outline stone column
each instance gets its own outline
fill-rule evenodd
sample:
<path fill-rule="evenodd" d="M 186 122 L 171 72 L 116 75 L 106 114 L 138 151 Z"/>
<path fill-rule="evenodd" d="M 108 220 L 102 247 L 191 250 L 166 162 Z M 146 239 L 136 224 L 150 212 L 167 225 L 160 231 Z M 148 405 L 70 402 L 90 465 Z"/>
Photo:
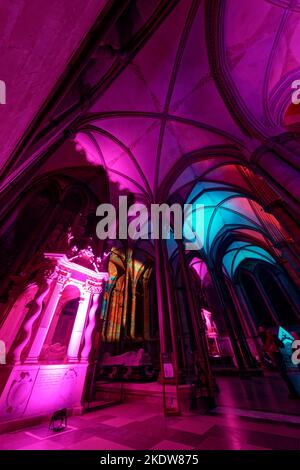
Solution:
<path fill-rule="evenodd" d="M 28 307 L 33 300 L 37 292 L 38 288 L 37 283 L 24 283 L 21 288 L 15 285 L 9 295 L 9 300 L 7 304 L 2 307 L 6 307 L 3 313 L 4 320 L 2 325 L 0 321 L 0 338 L 5 338 L 6 350 L 9 351 L 14 343 L 20 330 L 20 327 L 23 323 L 29 311 Z"/>
<path fill-rule="evenodd" d="M 143 335 L 145 340 L 149 340 L 150 338 L 150 327 L 149 323 L 150 313 L 150 306 L 149 285 L 149 276 L 146 277 L 146 274 L 143 279 L 143 288 L 144 300 L 143 304 L 144 324 L 144 328 Z"/>
<path fill-rule="evenodd" d="M 118 298 L 119 294 L 116 288 L 117 287 L 114 287 L 112 293 L 111 291 L 110 301 L 107 319 L 107 332 L 106 337 L 109 342 L 113 341 L 114 337 L 115 323 L 115 319 L 117 314 L 118 306 Z"/>
<path fill-rule="evenodd" d="M 262 363 L 263 356 L 262 345 L 258 335 L 257 327 L 255 323 L 252 315 L 243 293 L 242 289 L 238 282 L 233 285 L 234 294 L 235 292 L 236 302 L 239 306 L 241 313 L 240 315 L 244 317 L 244 322 L 243 320 L 244 326 L 246 322 L 246 327 L 248 335 L 248 339 L 250 339 L 255 347 L 256 355 Z"/>
<path fill-rule="evenodd" d="M 94 286 L 92 290 L 93 295 L 92 296 L 92 302 L 91 307 L 89 313 L 88 324 L 85 331 L 84 338 L 84 345 L 83 349 L 81 353 L 81 361 L 87 362 L 92 348 L 92 338 L 96 323 L 96 313 L 99 305 L 99 301 L 100 295 L 102 291 L 102 286 L 100 285 L 98 286 Z"/>
<path fill-rule="evenodd" d="M 122 315 L 123 319 L 122 320 L 123 330 L 124 332 L 126 328 L 127 318 L 128 291 L 129 275 L 129 264 L 131 267 L 132 259 L 132 252 L 127 248 L 126 247 L 125 254 L 125 282 L 124 286 L 123 305 L 123 311 Z"/>
<path fill-rule="evenodd" d="M 234 323 L 236 323 L 236 333 L 247 367 L 255 369 L 257 365 L 253 359 L 252 353 L 250 347 L 247 340 L 251 335 L 248 325 L 245 322 L 245 312 L 241 308 L 240 302 L 236 295 L 234 287 L 231 281 L 228 281 L 227 286 L 230 295 L 235 309 L 236 319 L 233 318 Z"/>
<path fill-rule="evenodd" d="M 162 255 L 164 271 L 165 282 L 166 292 L 166 297 L 168 308 L 171 339 L 173 358 L 175 373 L 178 380 L 179 376 L 180 370 L 179 364 L 178 355 L 178 346 L 179 342 L 178 339 L 179 335 L 177 331 L 176 324 L 174 308 L 174 289 L 172 289 L 171 281 L 170 276 L 170 269 L 165 240 L 162 240 Z"/>
<path fill-rule="evenodd" d="M 293 248 L 292 244 L 287 241 L 282 242 L 277 244 L 276 248 L 280 250 L 282 256 L 277 259 L 278 264 L 281 265 L 286 272 L 294 283 L 297 288 L 300 289 L 300 262 L 297 255 L 293 252 Z"/>
<path fill-rule="evenodd" d="M 131 318 L 130 331 L 130 335 L 131 339 L 134 339 L 135 337 L 135 324 L 136 306 L 136 281 L 132 281 L 132 293 L 131 312 Z"/>
<path fill-rule="evenodd" d="M 201 305 L 199 305 L 198 315 L 195 307 L 193 297 L 191 291 L 191 283 L 190 274 L 186 262 L 183 245 L 179 244 L 179 253 L 182 270 L 184 286 L 185 287 L 192 324 L 196 348 L 197 348 L 196 357 L 198 360 L 198 364 L 194 364 L 198 367 L 200 366 L 200 371 L 204 378 L 205 386 L 208 396 L 214 397 L 215 383 L 210 363 L 208 347 L 205 330 L 205 321 L 202 317 L 201 310 Z"/>
<path fill-rule="evenodd" d="M 236 330 L 236 326 L 233 318 L 231 310 L 228 304 L 227 294 L 224 290 L 224 279 L 217 275 L 213 267 L 209 267 L 209 271 L 217 294 L 221 305 L 222 306 L 223 316 L 230 339 L 241 378 L 246 376 L 247 365 L 241 344 L 240 345 L 238 334 Z"/>
<path fill-rule="evenodd" d="M 155 257 L 155 265 L 156 283 L 157 291 L 158 313 L 159 339 L 160 339 L 160 350 L 161 354 L 166 353 L 166 335 L 167 335 L 164 309 L 163 298 L 163 291 L 161 271 L 161 253 L 160 240 L 154 239 Z"/>
<path fill-rule="evenodd" d="M 116 316 L 115 331 L 114 338 L 116 342 L 117 348 L 116 352 L 117 351 L 121 351 L 121 344 L 120 340 L 121 336 L 123 333 L 122 321 L 123 303 L 122 291 L 121 290 L 122 286 L 119 287 L 121 288 L 117 290 L 116 309 Z"/>
<path fill-rule="evenodd" d="M 44 271 L 40 286 L 38 291 L 33 301 L 32 305 L 24 322 L 22 328 L 22 339 L 15 345 L 13 345 L 11 353 L 11 360 L 16 364 L 20 363 L 22 353 L 24 349 L 30 341 L 32 333 L 33 326 L 35 322 L 41 314 L 43 307 L 43 302 L 45 298 L 49 292 L 51 285 L 52 281 L 57 277 L 57 273 L 55 269 L 50 268 Z"/>
<path fill-rule="evenodd" d="M 262 174 L 265 179 L 281 196 L 283 200 L 285 200 L 289 208 L 297 215 L 299 210 L 300 192 L 300 169 L 299 150 L 294 152 L 293 152 L 280 143 L 273 140 L 268 142 L 254 153 L 252 159 L 256 169 Z"/>
<path fill-rule="evenodd" d="M 67 352 L 67 357 L 69 362 L 78 362 L 78 356 L 81 343 L 82 336 L 85 324 L 89 306 L 91 295 L 85 291 L 84 296 L 80 299 L 75 321 L 72 332 Z"/>

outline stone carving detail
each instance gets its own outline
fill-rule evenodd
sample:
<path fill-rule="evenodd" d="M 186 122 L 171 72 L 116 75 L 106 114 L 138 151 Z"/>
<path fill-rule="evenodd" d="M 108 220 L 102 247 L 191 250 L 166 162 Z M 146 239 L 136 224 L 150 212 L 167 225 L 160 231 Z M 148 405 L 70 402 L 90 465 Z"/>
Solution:
<path fill-rule="evenodd" d="M 92 247 L 89 245 L 85 248 L 79 250 L 75 244 L 72 249 L 72 254 L 69 258 L 69 261 L 71 261 L 87 267 L 91 269 L 95 270 L 95 272 L 99 273 L 102 262 L 108 257 L 109 253 L 104 253 L 102 257 L 96 256 L 93 251 Z"/>
<path fill-rule="evenodd" d="M 113 365 L 118 366 L 116 365 L 132 366 L 151 365 L 151 359 L 148 353 L 145 353 L 144 349 L 141 348 L 137 351 L 129 351 L 123 354 L 119 355 L 113 356 L 107 352 L 104 354 L 100 364 L 104 366 Z"/>
<path fill-rule="evenodd" d="M 11 385 L 8 393 L 6 399 L 6 412 L 14 414 L 24 407 L 26 404 L 30 395 L 33 383 L 33 379 L 31 378 L 30 373 L 26 371 L 21 371 L 18 378 L 13 381 Z"/>
<path fill-rule="evenodd" d="M 63 288 L 65 285 L 69 280 L 70 279 L 71 273 L 65 270 L 60 269 L 58 273 L 57 279 L 57 283 L 62 285 Z"/>
<path fill-rule="evenodd" d="M 52 281 L 52 280 L 56 279 L 58 275 L 57 268 L 53 266 L 49 266 L 44 269 L 43 274 L 44 279 Z"/>
<path fill-rule="evenodd" d="M 40 360 L 47 361 L 47 363 L 58 363 L 64 359 L 66 355 L 66 346 L 60 344 L 60 343 L 56 343 L 52 345 L 44 345 L 41 352 L 40 356 Z"/>
<path fill-rule="evenodd" d="M 81 359 L 83 360 L 87 360 L 89 356 L 89 354 L 92 348 L 92 337 L 93 333 L 96 323 L 96 312 L 98 308 L 98 304 L 100 293 L 95 293 L 93 297 L 93 303 L 90 309 L 88 325 L 85 332 L 85 336 L 84 347 L 81 354 Z"/>
<path fill-rule="evenodd" d="M 69 260 L 74 262 L 80 264 L 86 265 L 87 267 L 92 268 L 97 272 L 99 272 L 99 267 L 101 262 L 101 258 L 94 255 L 93 249 L 90 245 L 83 249 L 79 250 L 78 249 L 76 245 L 73 248 L 73 256 L 70 257 Z"/>
<path fill-rule="evenodd" d="M 42 283 L 32 303 L 32 304 L 22 328 L 22 340 L 17 344 L 12 353 L 12 358 L 14 362 L 19 362 L 21 357 L 22 352 L 30 340 L 31 335 L 33 326 L 36 320 L 42 312 L 43 305 L 43 301 L 48 293 L 50 289 L 51 284 L 53 277 L 51 273 L 49 276 L 44 278 Z M 50 272 L 53 273 L 53 270 Z"/>
<path fill-rule="evenodd" d="M 84 289 L 88 292 L 94 294 L 100 294 L 102 291 L 103 290 L 102 283 L 96 282 L 90 279 L 87 279 L 85 284 Z"/>

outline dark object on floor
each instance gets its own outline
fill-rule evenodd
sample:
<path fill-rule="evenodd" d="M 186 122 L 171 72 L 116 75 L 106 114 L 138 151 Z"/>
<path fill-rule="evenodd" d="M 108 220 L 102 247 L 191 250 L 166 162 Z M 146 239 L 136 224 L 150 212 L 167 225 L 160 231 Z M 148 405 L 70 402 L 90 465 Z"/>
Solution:
<path fill-rule="evenodd" d="M 52 416 L 50 421 L 49 428 L 53 430 L 53 432 L 60 432 L 64 430 L 67 426 L 67 410 L 65 407 L 64 409 L 58 410 L 54 412 Z"/>

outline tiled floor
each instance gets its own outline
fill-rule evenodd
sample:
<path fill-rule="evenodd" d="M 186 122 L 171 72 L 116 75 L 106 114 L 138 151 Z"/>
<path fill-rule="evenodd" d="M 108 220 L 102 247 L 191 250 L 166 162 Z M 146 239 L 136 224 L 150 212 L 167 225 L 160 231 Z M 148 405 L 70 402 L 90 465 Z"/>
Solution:
<path fill-rule="evenodd" d="M 219 377 L 217 381 L 219 386 L 220 392 L 217 398 L 219 406 L 235 407 L 249 409 L 292 414 L 300 414 L 300 400 L 293 400 L 288 398 L 289 392 L 286 385 L 278 373 L 265 372 L 265 376 L 260 376 L 242 380 L 237 377 Z"/>
<path fill-rule="evenodd" d="M 300 450 L 300 415 L 296 413 L 300 411 L 299 401 L 287 400 L 285 387 L 279 388 L 272 395 L 269 382 L 265 384 L 265 389 L 261 384 L 261 401 L 250 382 L 228 379 L 221 379 L 219 385 L 221 390 L 218 399 L 219 407 L 210 415 L 193 414 L 179 417 L 165 418 L 162 414 L 160 406 L 138 402 L 119 405 L 78 416 L 74 416 L 69 419 L 67 431 L 57 434 L 50 432 L 45 424 L 0 436 L 0 449 L 20 449 L 24 450 L 41 449 L 122 450 L 128 449 L 184 450 L 198 449 L 206 450 L 225 449 L 261 450 L 265 449 L 288 450 Z M 281 394 L 285 394 L 284 399 L 285 406 L 278 406 L 276 400 L 280 398 Z M 269 393 L 269 401 L 265 403 Z"/>

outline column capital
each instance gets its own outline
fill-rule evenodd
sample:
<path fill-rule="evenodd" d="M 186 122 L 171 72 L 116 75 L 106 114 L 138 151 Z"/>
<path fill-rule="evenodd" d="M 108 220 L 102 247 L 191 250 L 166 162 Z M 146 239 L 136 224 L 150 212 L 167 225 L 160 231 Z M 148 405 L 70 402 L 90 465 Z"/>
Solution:
<path fill-rule="evenodd" d="M 67 282 L 69 281 L 71 274 L 70 272 L 61 268 L 59 268 L 57 272 L 57 283 L 61 285 L 63 289 Z"/>
<path fill-rule="evenodd" d="M 99 294 L 102 292 L 103 288 L 103 280 L 99 281 L 96 281 L 92 279 L 86 279 L 85 285 L 84 286 L 84 290 L 89 293 L 92 294 Z"/>

